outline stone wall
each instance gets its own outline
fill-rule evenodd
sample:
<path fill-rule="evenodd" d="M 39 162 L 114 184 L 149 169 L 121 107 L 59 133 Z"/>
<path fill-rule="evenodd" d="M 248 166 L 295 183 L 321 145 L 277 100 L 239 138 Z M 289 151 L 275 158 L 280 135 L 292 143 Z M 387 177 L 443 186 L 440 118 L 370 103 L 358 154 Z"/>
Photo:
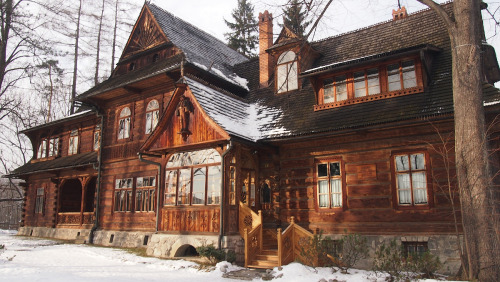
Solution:
<path fill-rule="evenodd" d="M 20 227 L 18 231 L 17 235 L 26 236 L 40 237 L 45 238 L 51 238 L 65 240 L 75 240 L 78 238 L 86 238 L 86 242 L 88 242 L 88 237 L 90 233 L 90 229 L 79 229 L 59 228 L 37 227 Z"/>

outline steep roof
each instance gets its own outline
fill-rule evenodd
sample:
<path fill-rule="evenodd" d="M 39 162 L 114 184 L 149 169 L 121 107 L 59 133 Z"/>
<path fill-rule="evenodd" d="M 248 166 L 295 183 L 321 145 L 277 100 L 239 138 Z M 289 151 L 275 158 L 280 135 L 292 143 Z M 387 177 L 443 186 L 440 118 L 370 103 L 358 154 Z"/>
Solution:
<path fill-rule="evenodd" d="M 262 105 L 274 109 L 280 113 L 279 119 L 271 119 L 262 133 L 262 139 L 285 138 L 289 137 L 358 128 L 368 126 L 414 119 L 423 119 L 435 116 L 453 113 L 452 81 L 451 70 L 451 53 L 448 33 L 443 23 L 432 10 L 427 9 L 410 15 L 404 19 L 385 22 L 358 30 L 311 43 L 312 47 L 323 55 L 314 62 L 310 69 L 326 69 L 330 66 L 338 66 L 341 62 L 354 63 L 362 62 L 366 56 L 374 56 L 365 62 L 368 63 L 379 54 L 391 54 L 398 50 L 412 50 L 422 46 L 430 46 L 437 47 L 441 50 L 434 58 L 431 71 L 431 79 L 423 93 L 409 95 L 339 107 L 314 112 L 316 101 L 315 92 L 308 78 L 303 80 L 302 88 L 295 91 L 277 95 L 272 87 L 258 89 L 258 76 L 259 62 L 254 60 L 235 66 L 238 74 L 249 79 L 251 90 L 248 98 L 250 103 Z M 484 84 L 484 99 L 486 103 L 499 100 L 499 91 L 489 84 Z M 446 8 L 451 12 L 451 4 Z"/>
<path fill-rule="evenodd" d="M 167 37 L 172 43 L 183 51 L 186 56 L 187 61 L 218 76 L 226 79 L 236 84 L 240 84 L 237 78 L 234 78 L 234 72 L 231 70 L 234 65 L 248 61 L 248 58 L 227 46 L 226 44 L 213 36 L 190 24 L 157 6 L 153 4 L 146 2 L 146 4 L 156 19 L 158 23 Z"/>

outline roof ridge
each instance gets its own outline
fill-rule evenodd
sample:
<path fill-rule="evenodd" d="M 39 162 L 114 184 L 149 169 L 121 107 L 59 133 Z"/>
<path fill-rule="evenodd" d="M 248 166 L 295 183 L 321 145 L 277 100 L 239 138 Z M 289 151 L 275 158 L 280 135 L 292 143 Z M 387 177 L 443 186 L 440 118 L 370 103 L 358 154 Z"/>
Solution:
<path fill-rule="evenodd" d="M 248 59 L 250 58 L 246 56 L 229 47 L 226 43 L 213 35 L 198 27 L 184 20 L 170 12 L 153 3 L 148 2 L 144 2 L 147 4 L 145 5 L 153 6 L 157 9 L 161 10 L 162 12 L 167 14 L 171 16 L 177 20 L 179 20 L 188 25 L 209 36 L 218 41 L 224 45 L 228 47 L 227 48 L 244 57 Z"/>
<path fill-rule="evenodd" d="M 367 30 L 371 28 L 387 24 L 395 21 L 392 19 L 388 19 L 388 20 L 377 23 L 367 26 L 363 27 L 353 30 L 345 32 L 335 35 L 314 41 L 311 42 L 311 44 L 319 43 L 337 38 L 359 32 L 363 30 Z M 431 9 L 432 8 L 428 7 L 421 10 L 411 13 L 409 13 L 407 17 L 402 19 L 397 20 L 399 21 L 406 21 L 408 17 L 415 16 L 419 14 L 422 14 L 431 10 Z M 444 6 L 449 4 L 454 2 L 452 1 L 454 0 L 450 0 L 446 2 L 439 5 Z"/>

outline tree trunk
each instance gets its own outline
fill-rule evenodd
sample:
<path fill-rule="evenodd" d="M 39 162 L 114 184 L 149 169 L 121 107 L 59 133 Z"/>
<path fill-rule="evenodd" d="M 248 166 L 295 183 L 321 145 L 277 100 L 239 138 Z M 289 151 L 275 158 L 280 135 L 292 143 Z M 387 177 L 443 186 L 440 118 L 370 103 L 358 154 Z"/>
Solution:
<path fill-rule="evenodd" d="M 470 280 L 477 279 L 481 281 L 498 281 L 500 274 L 500 268 L 497 261 L 499 256 L 498 238 L 496 234 L 495 225 L 498 215 L 491 211 L 496 209 L 494 199 L 488 198 L 494 193 L 488 193 L 492 190 L 488 156 L 488 144 L 485 129 L 485 122 L 482 89 L 483 79 L 481 53 L 481 40 L 482 28 L 481 21 L 480 0 L 454 0 L 453 5 L 454 16 L 450 17 L 441 6 L 430 0 L 417 0 L 435 10 L 446 24 L 450 35 L 452 54 L 453 96 L 454 102 L 456 168 L 460 194 L 462 221 L 464 233 L 465 246 L 468 258 L 468 272 Z"/>
<path fill-rule="evenodd" d="M 75 110 L 75 105 L 74 100 L 76 96 L 77 73 L 78 57 L 80 26 L 80 22 L 82 7 L 82 0 L 79 1 L 79 6 L 77 19 L 77 23 L 75 39 L 75 43 L 74 62 L 73 78 L 72 91 L 72 99 L 71 103 L 70 114 L 73 114 Z"/>
<path fill-rule="evenodd" d="M 116 41 L 117 32 L 118 20 L 118 8 L 119 0 L 116 0 L 115 7 L 115 18 L 113 32 L 112 54 L 111 63 L 111 73 L 113 72 L 115 63 L 115 59 Z"/>
<path fill-rule="evenodd" d="M 99 72 L 100 52 L 100 43 L 101 39 L 102 25 L 104 13 L 105 4 L 105 0 L 103 0 L 102 3 L 101 13 L 100 18 L 99 24 L 97 41 L 96 52 L 96 65 L 94 81 L 94 85 L 97 85 L 99 82 Z"/>

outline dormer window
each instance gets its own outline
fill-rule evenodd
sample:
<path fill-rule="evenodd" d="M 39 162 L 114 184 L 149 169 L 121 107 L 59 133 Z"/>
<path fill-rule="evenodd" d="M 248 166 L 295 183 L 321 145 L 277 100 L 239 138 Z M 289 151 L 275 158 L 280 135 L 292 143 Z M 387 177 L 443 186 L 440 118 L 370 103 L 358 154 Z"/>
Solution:
<path fill-rule="evenodd" d="M 416 93 L 423 92 L 423 82 L 420 62 L 417 57 L 395 61 L 391 61 L 375 66 L 341 72 L 337 74 L 320 76 L 319 79 L 321 86 L 318 95 L 318 103 L 315 107 L 315 110 L 320 110 L 388 98 Z"/>
<path fill-rule="evenodd" d="M 39 159 L 48 157 L 47 156 L 47 139 L 43 139 L 40 143 L 37 154 L 37 158 Z"/>
<path fill-rule="evenodd" d="M 276 87 L 277 89 L 277 93 L 282 93 L 297 89 L 298 89 L 298 75 L 296 55 L 293 51 L 286 51 L 279 56 L 277 63 L 277 72 L 276 79 L 277 83 Z"/>

